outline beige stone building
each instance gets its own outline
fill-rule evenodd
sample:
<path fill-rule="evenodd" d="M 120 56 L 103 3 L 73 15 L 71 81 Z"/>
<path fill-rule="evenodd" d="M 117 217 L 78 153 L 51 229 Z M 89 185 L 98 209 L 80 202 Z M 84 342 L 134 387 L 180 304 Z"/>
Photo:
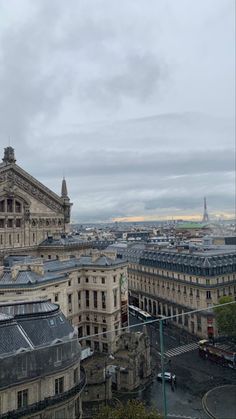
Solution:
<path fill-rule="evenodd" d="M 200 337 L 211 337 L 217 334 L 213 311 L 205 309 L 218 303 L 220 297 L 228 295 L 235 299 L 236 297 L 236 254 L 234 249 L 228 246 L 227 249 L 213 249 L 206 251 L 189 251 L 181 249 L 172 249 L 155 251 L 151 250 L 140 251 L 138 255 L 130 258 L 128 271 L 130 302 L 155 316 L 174 316 L 172 320 L 176 325 L 185 330 Z M 200 309 L 204 311 L 185 315 L 187 312 Z"/>
<path fill-rule="evenodd" d="M 119 334 L 118 330 L 121 325 L 127 325 L 127 310 L 128 292 L 126 287 L 126 296 L 123 295 L 121 284 L 125 282 L 127 287 L 127 264 L 117 259 L 114 253 L 103 254 L 91 249 L 102 243 L 85 242 L 67 235 L 70 219 L 70 211 L 71 205 L 67 190 L 65 178 L 62 182 L 61 197 L 51 191 L 17 165 L 13 149 L 7 146 L 4 153 L 3 161 L 0 165 L 0 266 L 0 301 L 15 301 L 19 299 L 34 300 L 40 298 L 47 298 L 59 304 L 64 314 L 77 329 L 83 346 L 91 345 L 92 350 L 110 352 L 115 350 Z M 98 335 L 91 338 L 85 338 L 90 335 Z M 11 266 L 8 265 L 7 258 L 11 261 Z M 11 259 L 11 255 L 18 256 Z"/>
<path fill-rule="evenodd" d="M 107 401 L 112 398 L 114 392 L 121 392 L 132 391 L 136 389 L 140 386 L 146 384 L 151 374 L 150 351 L 150 341 L 147 333 L 125 331 L 120 337 L 118 351 L 112 356 L 101 354 L 82 361 L 82 364 L 86 371 L 87 382 L 85 391 L 82 396 L 83 406 L 83 410 L 91 406 L 85 402 L 99 402 L 103 400 Z"/>
<path fill-rule="evenodd" d="M 0 301 L 9 301 L 24 300 L 47 299 L 60 305 L 61 310 L 69 320 L 77 329 L 82 346 L 89 346 L 95 351 L 112 352 L 116 351 L 121 326 L 127 326 L 127 305 L 128 293 L 124 306 L 122 299 L 122 282 L 127 281 L 127 264 L 116 258 L 116 254 L 94 251 L 92 255 L 64 260 L 55 260 L 45 261 L 40 258 L 29 258 L 18 259 L 13 257 L 8 259 L 9 266 L 2 266 L 0 270 Z"/>
<path fill-rule="evenodd" d="M 55 419 L 78 419 L 82 417 L 81 404 L 81 393 L 85 386 L 86 380 L 84 371 L 80 366 L 81 350 L 76 333 L 57 305 L 46 301 L 36 301 L 34 302 L 21 302 L 0 304 L 0 415 L 1 419 L 14 418 Z"/>
<path fill-rule="evenodd" d="M 54 193 L 30 175 L 17 165 L 13 148 L 7 146 L 4 153 L 3 161 L 0 165 L 0 250 L 9 251 L 24 248 L 33 249 L 49 236 L 55 236 L 59 234 L 67 232 L 70 219 L 70 211 L 71 205 L 67 190 L 65 179 L 62 182 L 61 196 Z"/>

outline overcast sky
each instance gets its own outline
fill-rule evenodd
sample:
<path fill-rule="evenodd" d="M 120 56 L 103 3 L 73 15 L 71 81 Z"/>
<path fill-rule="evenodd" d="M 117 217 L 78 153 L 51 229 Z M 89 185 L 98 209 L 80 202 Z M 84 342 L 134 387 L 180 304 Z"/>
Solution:
<path fill-rule="evenodd" d="M 235 0 L 71 0 L 67 2 L 63 0 L 0 0 L 0 134 L 2 150 L 10 142 L 15 149 L 18 165 L 59 194 L 62 176 L 66 176 L 69 194 L 73 203 L 72 219 L 79 222 L 106 221 L 113 219 L 153 219 L 202 214 L 203 197 L 207 196 L 209 214 L 233 214 L 235 191 L 234 167 L 235 135 L 234 107 L 235 101 Z"/>

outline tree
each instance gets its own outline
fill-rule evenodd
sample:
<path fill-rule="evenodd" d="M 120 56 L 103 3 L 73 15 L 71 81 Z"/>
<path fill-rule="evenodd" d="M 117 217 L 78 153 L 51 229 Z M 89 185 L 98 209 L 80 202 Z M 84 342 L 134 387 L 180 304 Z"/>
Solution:
<path fill-rule="evenodd" d="M 153 410 L 147 410 L 142 402 L 135 400 L 130 400 L 126 404 L 122 404 L 116 407 L 111 407 L 107 406 L 103 407 L 101 411 L 93 419 L 162 419 L 161 415 L 157 411 Z"/>
<path fill-rule="evenodd" d="M 233 336 L 236 337 L 236 301 L 234 304 L 224 305 L 226 306 L 218 307 L 214 308 L 216 319 L 217 324 L 220 334 L 229 336 Z M 224 296 L 219 299 L 219 304 L 222 304 L 234 301 L 233 298 L 232 298 L 228 296 Z"/>

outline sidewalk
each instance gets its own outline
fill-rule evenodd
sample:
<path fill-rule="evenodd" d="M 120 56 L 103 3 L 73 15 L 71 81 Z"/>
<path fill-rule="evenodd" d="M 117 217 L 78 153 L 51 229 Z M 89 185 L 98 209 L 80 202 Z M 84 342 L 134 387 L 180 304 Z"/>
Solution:
<path fill-rule="evenodd" d="M 236 419 L 236 385 L 226 385 L 224 386 L 216 387 L 209 391 L 205 394 L 202 400 L 203 407 L 208 416 L 214 419 Z"/>

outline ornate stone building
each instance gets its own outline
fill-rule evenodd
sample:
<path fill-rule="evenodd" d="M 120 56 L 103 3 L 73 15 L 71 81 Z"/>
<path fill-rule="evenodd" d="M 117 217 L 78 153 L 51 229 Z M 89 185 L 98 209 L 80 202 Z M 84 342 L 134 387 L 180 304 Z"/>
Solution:
<path fill-rule="evenodd" d="M 217 335 L 217 331 L 213 311 L 206 308 L 216 305 L 220 298 L 226 295 L 236 299 L 236 256 L 235 249 L 228 246 L 227 249 L 211 249 L 203 251 L 193 251 L 177 249 L 159 250 L 160 251 L 148 250 L 141 250 L 135 253 L 128 255 L 129 261 L 128 271 L 130 302 L 155 316 L 173 316 L 173 323 L 185 330 L 200 337 L 208 338 Z M 184 314 L 193 310 L 203 310 L 196 313 L 190 314 Z"/>
<path fill-rule="evenodd" d="M 67 190 L 65 178 L 62 182 L 61 197 L 50 190 L 30 175 L 17 165 L 13 147 L 6 147 L 4 153 L 3 161 L 0 165 L 0 250 L 9 251 L 15 249 L 33 249 L 49 236 L 55 236 L 67 232 L 70 219 L 70 213 L 71 205 Z"/>

